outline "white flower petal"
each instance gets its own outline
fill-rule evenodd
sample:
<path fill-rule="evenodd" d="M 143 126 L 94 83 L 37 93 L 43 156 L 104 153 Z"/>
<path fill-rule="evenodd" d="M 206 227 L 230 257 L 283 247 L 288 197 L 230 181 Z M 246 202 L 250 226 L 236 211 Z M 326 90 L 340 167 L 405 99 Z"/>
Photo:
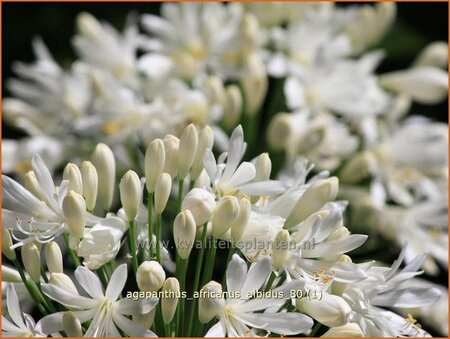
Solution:
<path fill-rule="evenodd" d="M 135 300 L 128 298 L 123 298 L 116 302 L 115 306 L 116 310 L 122 314 L 127 315 L 132 315 L 145 314 L 151 311 L 155 307 L 158 302 L 158 299 L 143 299 Z"/>
<path fill-rule="evenodd" d="M 240 291 L 244 283 L 247 272 L 247 265 L 245 261 L 236 254 L 234 254 L 231 261 L 228 266 L 226 273 L 227 291 L 233 292 Z"/>
<path fill-rule="evenodd" d="M 146 329 L 138 325 L 131 320 L 120 314 L 114 311 L 113 315 L 113 319 L 115 324 L 123 331 L 128 335 L 131 337 L 142 337 L 146 331 Z"/>
<path fill-rule="evenodd" d="M 404 308 L 417 307 L 433 304 L 437 300 L 438 300 L 441 294 L 438 288 L 431 287 L 419 287 L 415 288 L 408 288 L 400 290 L 396 290 L 389 292 L 384 293 L 373 298 L 372 301 L 373 304 L 378 306 L 397 307 L 406 307 Z"/>
<path fill-rule="evenodd" d="M 76 269 L 75 274 L 76 279 L 80 284 L 83 289 L 94 299 L 100 299 L 104 297 L 102 285 L 97 275 L 88 269 L 81 266 Z"/>
<path fill-rule="evenodd" d="M 225 337 L 225 332 L 223 327 L 222 326 L 221 322 L 218 322 L 209 329 L 205 336 L 206 337 L 212 337 L 214 338 Z"/>
<path fill-rule="evenodd" d="M 272 265 L 269 257 L 265 257 L 257 262 L 251 265 L 246 276 L 245 281 L 242 287 L 241 292 L 242 298 L 246 298 L 247 293 L 252 293 L 258 290 L 264 283 L 267 279 L 271 272 Z"/>
<path fill-rule="evenodd" d="M 309 316 L 294 312 L 289 312 L 287 313 L 279 313 L 269 314 L 259 313 L 255 314 L 251 313 L 247 313 L 240 315 L 240 318 L 250 326 L 283 335 L 295 335 L 307 332 L 313 325 L 313 321 Z"/>
<path fill-rule="evenodd" d="M 23 319 L 18 297 L 13 285 L 9 285 L 8 289 L 7 290 L 7 306 L 8 312 L 11 318 L 17 326 L 23 329 L 27 328 L 25 324 Z"/>
<path fill-rule="evenodd" d="M 42 284 L 42 290 L 44 294 L 58 302 L 66 306 L 71 307 L 83 309 L 91 309 L 97 306 L 98 302 L 95 300 L 84 297 L 80 295 L 73 294 L 68 292 L 63 289 L 51 284 Z"/>

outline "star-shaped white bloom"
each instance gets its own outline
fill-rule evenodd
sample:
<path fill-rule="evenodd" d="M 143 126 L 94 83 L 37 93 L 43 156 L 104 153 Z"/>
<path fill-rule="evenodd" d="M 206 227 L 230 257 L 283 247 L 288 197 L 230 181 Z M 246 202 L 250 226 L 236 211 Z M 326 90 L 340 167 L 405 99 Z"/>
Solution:
<path fill-rule="evenodd" d="M 104 292 L 99 278 L 91 271 L 84 267 L 78 267 L 75 272 L 75 276 L 78 282 L 90 297 L 72 293 L 53 284 L 42 284 L 42 291 L 50 298 L 68 307 L 75 309 L 74 313 L 82 323 L 92 320 L 85 334 L 86 337 L 120 337 L 121 335 L 118 328 L 131 337 L 152 336 L 152 332 L 138 325 L 125 316 L 130 315 L 136 315 L 145 314 L 151 311 L 158 301 L 157 299 L 145 299 L 135 300 L 127 298 L 118 299 L 125 285 L 127 278 L 127 264 L 122 264 L 113 273 L 105 292 Z M 63 321 L 63 316 L 64 312 L 59 312 L 47 316 L 41 319 L 38 324 L 38 328 L 47 334 L 64 330 Z"/>

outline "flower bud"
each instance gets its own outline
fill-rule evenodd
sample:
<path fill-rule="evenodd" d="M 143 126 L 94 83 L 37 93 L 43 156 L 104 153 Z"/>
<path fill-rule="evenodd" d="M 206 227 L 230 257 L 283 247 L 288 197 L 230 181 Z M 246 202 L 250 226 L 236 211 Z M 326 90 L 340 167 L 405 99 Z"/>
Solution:
<path fill-rule="evenodd" d="M 156 261 L 144 261 L 139 267 L 136 274 L 136 279 L 138 287 L 141 291 L 148 292 L 153 292 L 157 291 L 162 287 L 164 282 L 166 278 L 166 275 L 161 265 Z"/>
<path fill-rule="evenodd" d="M 413 67 L 426 66 L 432 66 L 442 68 L 446 68 L 448 63 L 448 46 L 447 42 L 441 41 L 435 41 L 426 46 L 420 53 L 414 62 Z"/>
<path fill-rule="evenodd" d="M 217 76 L 211 75 L 207 77 L 206 86 L 206 93 L 210 101 L 223 107 L 225 102 L 225 89 L 223 83 L 223 81 Z"/>
<path fill-rule="evenodd" d="M 219 201 L 213 215 L 212 222 L 212 230 L 214 238 L 218 238 L 228 231 L 231 227 L 234 222 L 237 218 L 239 214 L 239 203 L 237 198 L 233 196 L 225 196 Z"/>
<path fill-rule="evenodd" d="M 16 259 L 16 254 L 14 249 L 11 249 L 11 246 L 13 246 L 13 244 L 10 232 L 7 227 L 3 226 L 2 229 L 2 252 L 8 259 L 12 261 Z"/>
<path fill-rule="evenodd" d="M 214 137 L 213 130 L 207 124 L 201 131 L 199 135 L 198 141 L 198 145 L 191 171 L 191 180 L 194 181 L 198 178 L 204 168 L 203 164 L 203 160 L 204 154 L 206 149 L 212 149 L 214 141 Z"/>
<path fill-rule="evenodd" d="M 240 119 L 242 113 L 243 105 L 243 100 L 241 92 L 237 85 L 228 85 L 226 88 L 226 97 L 224 110 L 223 115 L 223 122 L 227 128 L 231 128 L 235 127 Z"/>
<path fill-rule="evenodd" d="M 346 183 L 354 183 L 358 182 L 368 176 L 376 165 L 376 160 L 371 152 L 365 151 L 355 156 L 349 160 L 343 168 L 340 176 L 341 180 Z"/>
<path fill-rule="evenodd" d="M 23 282 L 19 272 L 15 269 L 5 265 L 2 265 L 1 267 L 2 281 L 5 282 Z"/>
<path fill-rule="evenodd" d="M 333 283 L 331 287 L 331 291 L 333 295 L 341 296 L 343 293 L 345 289 L 348 284 L 343 282 L 333 281 Z M 342 255 L 338 258 L 337 262 L 340 263 L 352 263 L 352 262 L 351 258 L 347 255 Z"/>
<path fill-rule="evenodd" d="M 76 164 L 72 163 L 68 163 L 64 169 L 63 174 L 63 180 L 67 180 L 69 183 L 69 190 L 71 190 L 79 194 L 82 194 L 82 178 L 81 173 L 79 168 Z"/>
<path fill-rule="evenodd" d="M 167 173 L 161 173 L 158 178 L 155 185 L 155 210 L 156 214 L 161 214 L 164 210 L 166 206 L 168 200 L 170 196 L 172 181 L 171 176 Z"/>
<path fill-rule="evenodd" d="M 30 276 L 33 281 L 38 282 L 40 281 L 40 270 L 41 266 L 40 259 L 40 253 L 38 247 L 34 243 L 30 242 L 22 246 L 21 253 L 22 261 L 26 271 Z"/>
<path fill-rule="evenodd" d="M 286 263 L 289 258 L 290 251 L 289 250 L 290 240 L 290 235 L 288 231 L 282 228 L 277 234 L 274 241 L 274 245 L 272 251 L 272 262 L 274 270 L 278 270 Z"/>
<path fill-rule="evenodd" d="M 52 273 L 50 276 L 49 280 L 49 284 L 51 284 L 61 288 L 68 292 L 75 294 L 79 294 L 73 282 L 70 278 L 70 277 L 63 273 Z"/>
<path fill-rule="evenodd" d="M 156 181 L 159 175 L 162 173 L 164 166 L 166 154 L 165 153 L 165 149 L 163 141 L 160 139 L 154 139 L 149 145 L 146 151 L 145 158 L 145 166 L 146 186 L 148 192 L 153 193 Z"/>
<path fill-rule="evenodd" d="M 83 238 L 86 221 L 86 205 L 85 201 L 81 195 L 71 190 L 68 195 L 64 198 L 62 206 L 62 210 L 67 224 L 70 232 L 75 238 L 79 239 Z"/>
<path fill-rule="evenodd" d="M 129 221 L 133 221 L 136 217 L 141 200 L 141 189 L 139 176 L 134 171 L 130 170 L 124 174 L 121 180 L 119 185 L 120 197 L 123 208 L 126 215 Z"/>
<path fill-rule="evenodd" d="M 102 28 L 100 24 L 96 18 L 90 14 L 85 12 L 83 12 L 78 15 L 76 20 L 77 26 L 78 29 L 81 34 L 91 39 L 97 39 L 99 34 L 102 30 Z"/>
<path fill-rule="evenodd" d="M 180 138 L 178 160 L 178 175 L 180 179 L 184 179 L 189 172 L 194 160 L 195 155 L 197 150 L 198 142 L 198 134 L 194 125 L 190 123 L 183 131 Z"/>
<path fill-rule="evenodd" d="M 266 94 L 268 83 L 264 62 L 258 54 L 252 53 L 245 58 L 241 79 L 240 80 L 245 100 L 244 99 L 245 108 L 244 112 L 249 115 L 253 115 L 256 114 L 262 104 Z"/>
<path fill-rule="evenodd" d="M 35 174 L 34 171 L 28 171 L 24 177 L 24 187 L 39 199 L 43 201 L 47 201 L 47 199 L 44 194 L 38 182 Z"/>
<path fill-rule="evenodd" d="M 261 153 L 256 159 L 255 165 L 256 173 L 254 180 L 255 182 L 262 181 L 266 181 L 270 179 L 270 177 L 272 166 L 271 160 L 268 154 L 269 153 Z"/>
<path fill-rule="evenodd" d="M 166 135 L 163 140 L 165 153 L 165 158 L 163 171 L 169 173 L 173 179 L 177 175 L 178 171 L 178 162 L 179 148 L 180 140 L 176 137 L 172 135 Z"/>
<path fill-rule="evenodd" d="M 80 321 L 79 320 L 75 315 L 73 312 L 69 311 L 68 312 L 64 312 L 62 317 L 64 330 L 68 337 L 83 337 L 83 335 Z"/>
<path fill-rule="evenodd" d="M 116 167 L 115 160 L 112 150 L 106 145 L 100 142 L 96 147 L 92 155 L 91 161 L 95 167 L 97 171 L 98 175 L 98 198 L 104 210 L 109 210 L 111 206 L 113 198 L 116 177 Z"/>
<path fill-rule="evenodd" d="M 344 226 L 340 226 L 329 236 L 327 237 L 326 241 L 332 241 L 341 240 L 345 239 L 349 237 L 350 233 L 346 227 Z"/>
<path fill-rule="evenodd" d="M 410 96 L 419 103 L 426 104 L 434 104 L 446 99 L 448 92 L 448 75 L 446 71 L 435 67 L 427 66 L 418 67 L 402 71 L 396 71 L 381 75 L 379 79 L 381 86 L 387 89 L 395 92 L 404 93 Z"/>
<path fill-rule="evenodd" d="M 292 123 L 293 123 L 288 113 L 277 113 L 270 123 L 268 129 L 267 138 L 270 146 L 275 150 L 281 150 L 287 146 L 293 129 Z"/>
<path fill-rule="evenodd" d="M 341 338 L 349 338 L 353 337 L 358 338 L 364 337 L 364 334 L 361 329 L 359 325 L 355 323 L 348 323 L 345 325 L 331 328 L 320 337 Z"/>
<path fill-rule="evenodd" d="M 224 301 L 219 297 L 222 293 L 222 285 L 214 281 L 211 281 L 200 289 L 199 300 L 199 305 L 198 309 L 199 313 L 199 321 L 204 324 L 205 324 L 212 320 L 216 316 L 220 313 L 221 309 L 221 305 Z"/>
<path fill-rule="evenodd" d="M 196 232 L 196 226 L 194 218 L 192 214 L 189 210 L 182 210 L 176 217 L 174 221 L 173 230 L 174 239 L 177 251 L 179 255 L 182 259 L 187 259 L 189 256 L 191 251 L 194 244 Z"/>
<path fill-rule="evenodd" d="M 302 298 L 296 300 L 296 306 L 299 311 L 308 315 L 324 325 L 329 327 L 333 327 L 345 325 L 349 320 L 352 310 L 348 304 L 343 298 L 323 292 L 323 295 L 321 299 L 315 298 L 310 299 L 306 297 Z"/>
<path fill-rule="evenodd" d="M 182 203 L 182 210 L 189 210 L 192 214 L 194 219 L 197 226 L 202 225 L 208 221 L 209 221 L 211 217 L 216 206 L 214 195 L 209 192 L 205 189 L 199 188 L 194 188 L 186 194 Z"/>
<path fill-rule="evenodd" d="M 164 294 L 161 300 L 161 309 L 164 323 L 167 324 L 171 322 L 174 316 L 177 307 L 179 296 L 180 291 L 180 287 L 179 283 L 177 279 L 173 277 L 166 279 L 162 289 Z"/>
<path fill-rule="evenodd" d="M 239 215 L 231 225 L 231 238 L 235 241 L 239 241 L 241 238 L 246 228 L 250 217 L 251 207 L 251 203 L 248 197 L 244 197 L 238 200 L 239 206 Z"/>
<path fill-rule="evenodd" d="M 304 220 L 310 215 L 318 211 L 328 202 L 335 199 L 338 193 L 339 183 L 337 177 L 330 177 L 330 178 L 319 180 L 311 184 L 311 185 L 303 194 L 299 199 L 285 222 L 285 228 L 289 228 L 294 226 Z"/>
<path fill-rule="evenodd" d="M 158 307 L 154 307 L 151 311 L 145 314 L 134 314 L 132 317 L 133 322 L 138 325 L 145 328 L 150 328 L 153 324 L 157 308 Z"/>
<path fill-rule="evenodd" d="M 61 251 L 57 243 L 53 241 L 45 245 L 45 258 L 47 266 L 48 269 L 50 273 L 63 273 L 63 261 Z"/>
<path fill-rule="evenodd" d="M 96 203 L 97 198 L 98 186 L 98 174 L 96 169 L 94 165 L 89 161 L 84 161 L 81 166 L 81 171 L 83 192 L 83 196 L 85 199 L 87 210 L 93 211 Z"/>

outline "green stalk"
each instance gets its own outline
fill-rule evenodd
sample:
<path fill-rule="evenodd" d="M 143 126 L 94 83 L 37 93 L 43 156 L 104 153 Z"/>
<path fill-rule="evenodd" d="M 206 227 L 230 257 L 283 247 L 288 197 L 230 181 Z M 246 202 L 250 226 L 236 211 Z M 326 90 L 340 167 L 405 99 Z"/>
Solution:
<path fill-rule="evenodd" d="M 178 214 L 181 210 L 181 208 L 183 196 L 184 178 L 183 179 L 179 179 L 178 195 L 177 202 L 177 212 Z"/>
<path fill-rule="evenodd" d="M 213 236 L 212 239 L 212 248 L 208 251 L 207 255 L 205 268 L 201 285 L 203 286 L 208 282 L 209 282 L 212 276 L 213 271 L 216 252 L 216 240 Z"/>
<path fill-rule="evenodd" d="M 106 288 L 108 284 L 108 279 L 109 281 L 106 271 L 106 266 L 104 265 L 100 267 L 99 267 L 96 272 L 99 277 L 102 284 L 104 288 Z"/>
<path fill-rule="evenodd" d="M 75 267 L 81 266 L 81 264 L 80 260 L 78 256 L 73 249 L 70 248 L 68 233 L 64 233 L 63 237 L 70 256 Z"/>
<path fill-rule="evenodd" d="M 31 284 L 29 279 L 27 279 L 24 272 L 16 258 L 13 262 L 19 273 L 23 282 L 29 293 L 35 302 L 39 310 L 43 315 L 47 315 L 48 313 L 46 309 L 42 303 L 42 298 L 39 297 L 36 293 Z"/>
<path fill-rule="evenodd" d="M 153 220 L 152 216 L 153 206 L 153 201 L 154 193 L 149 192 L 148 195 L 147 207 L 148 213 L 148 234 L 149 248 L 149 252 L 150 258 L 152 258 L 154 253 L 152 243 L 153 245 Z"/>
<path fill-rule="evenodd" d="M 138 263 L 136 253 L 136 240 L 135 229 L 135 225 L 134 221 L 130 221 L 129 223 L 128 236 L 127 235 L 130 250 L 131 254 L 131 261 L 134 274 L 136 274 L 138 267 Z"/>
<path fill-rule="evenodd" d="M 161 229 L 161 214 L 156 214 L 156 232 L 155 230 L 156 236 L 156 260 L 159 262 L 157 263 L 161 263 L 161 250 L 160 241 L 162 240 Z"/>
<path fill-rule="evenodd" d="M 203 227 L 201 238 L 202 246 L 199 250 L 197 259 L 194 279 L 193 286 L 193 293 L 199 289 L 200 274 L 203 260 L 204 252 L 204 248 L 206 245 L 207 225 L 206 223 Z M 194 314 L 198 312 L 196 312 L 197 299 L 195 297 L 192 301 L 192 306 L 190 310 L 188 326 L 187 333 L 187 337 L 192 335 L 191 331 L 194 320 Z"/>
<path fill-rule="evenodd" d="M 269 291 L 272 287 L 274 281 L 276 277 L 275 273 L 272 271 L 268 281 L 264 290 L 265 292 Z"/>
<path fill-rule="evenodd" d="M 44 282 L 48 283 L 49 281 L 45 271 L 44 267 L 41 267 L 41 275 L 44 281 Z"/>
<path fill-rule="evenodd" d="M 180 285 L 180 291 L 185 291 L 186 289 L 186 273 L 187 271 L 188 259 L 185 259 L 179 258 L 180 268 L 180 273 L 178 278 Z M 184 328 L 185 322 L 183 321 L 185 306 L 185 300 L 184 298 L 180 298 L 179 303 L 179 312 L 180 316 L 179 321 L 180 321 L 179 325 L 179 329 L 180 333 L 178 333 L 179 336 L 184 334 Z"/>
<path fill-rule="evenodd" d="M 230 245 L 233 246 L 229 249 L 226 261 L 225 270 L 226 273 L 226 268 L 227 269 L 232 257 L 235 252 L 235 248 L 233 243 Z M 222 287 L 225 292 L 226 289 L 226 274 L 225 272 L 222 279 Z"/>

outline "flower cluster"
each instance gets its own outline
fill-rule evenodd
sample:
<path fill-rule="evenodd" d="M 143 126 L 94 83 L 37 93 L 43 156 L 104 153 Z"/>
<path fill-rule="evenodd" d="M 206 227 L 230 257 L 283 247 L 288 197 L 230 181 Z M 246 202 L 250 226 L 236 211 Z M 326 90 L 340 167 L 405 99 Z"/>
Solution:
<path fill-rule="evenodd" d="M 2 179 L 2 287 L 5 306 L 1 332 L 8 336 L 131 337 L 153 336 L 240 337 L 281 335 L 337 337 L 416 337 L 429 335 L 412 315 L 423 316 L 432 304 L 447 315 L 446 289 L 416 277 L 424 272 L 435 274 L 448 265 L 447 196 L 447 125 L 421 117 L 406 117 L 412 103 L 435 104 L 447 98 L 447 43 L 437 42 L 424 48 L 409 69 L 376 75 L 376 70 L 385 53 L 371 49 L 386 34 L 395 19 L 395 3 L 341 7 L 328 3 L 210 3 L 163 3 L 160 16 L 145 14 L 138 23 L 130 20 L 122 32 L 84 12 L 77 19 L 78 32 L 72 41 L 79 58 L 67 70 L 58 65 L 40 38 L 32 42 L 37 60 L 29 65 L 17 63 L 14 70 L 19 77 L 6 83 L 13 96 L 3 100 L 4 119 L 30 135 L 22 140 L 3 140 Z M 398 245 L 400 254 L 391 266 L 368 259 L 379 235 Z M 446 332 L 434 319 L 428 319 L 430 326 Z M 260 130 L 262 117 L 269 121 L 267 130 Z M 265 141 L 274 153 L 265 153 Z"/>

